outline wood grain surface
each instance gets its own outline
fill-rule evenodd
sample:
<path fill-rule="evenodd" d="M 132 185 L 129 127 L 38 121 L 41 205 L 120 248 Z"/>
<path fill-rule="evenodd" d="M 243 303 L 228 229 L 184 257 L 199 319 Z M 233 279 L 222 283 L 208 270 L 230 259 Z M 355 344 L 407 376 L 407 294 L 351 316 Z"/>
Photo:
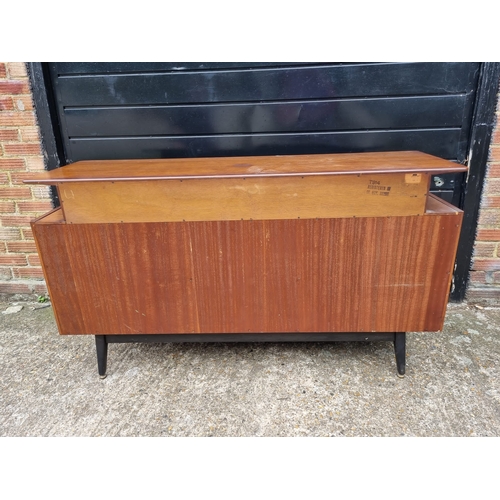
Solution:
<path fill-rule="evenodd" d="M 440 211 L 419 216 L 293 220 L 86 224 L 32 223 L 58 325 L 61 334 L 336 332 L 438 331 L 442 328 L 463 212 L 443 204 Z"/>
<path fill-rule="evenodd" d="M 147 222 L 160 222 L 291 219 L 410 215 L 424 214 L 430 177 L 429 173 L 387 173 L 382 174 L 319 176 L 259 177 L 239 178 L 172 180 L 158 180 L 119 182 L 68 182 L 57 187 L 67 223 Z"/>
<path fill-rule="evenodd" d="M 24 182 L 30 184 L 59 184 L 67 182 L 79 182 L 116 180 L 143 180 L 245 177 L 329 175 L 379 173 L 411 173 L 420 172 L 441 173 L 462 172 L 467 170 L 466 166 L 416 151 L 395 152 L 302 155 L 199 158 L 134 160 L 98 160 L 80 161 L 51 171 L 35 174 Z"/>

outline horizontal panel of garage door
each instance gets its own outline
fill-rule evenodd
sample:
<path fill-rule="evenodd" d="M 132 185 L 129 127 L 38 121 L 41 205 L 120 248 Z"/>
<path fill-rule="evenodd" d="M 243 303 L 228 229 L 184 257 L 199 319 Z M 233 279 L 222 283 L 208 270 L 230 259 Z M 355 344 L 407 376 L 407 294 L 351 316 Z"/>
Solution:
<path fill-rule="evenodd" d="M 425 95 L 466 93 L 470 84 L 469 72 L 471 63 L 391 63 L 378 64 L 330 65 L 241 69 L 212 69 L 189 71 L 164 71 L 136 73 L 71 74 L 59 74 L 57 67 L 53 67 L 53 74 L 57 80 L 59 99 L 67 106 L 117 105 L 179 103 L 228 102 L 334 98 L 400 95 Z"/>

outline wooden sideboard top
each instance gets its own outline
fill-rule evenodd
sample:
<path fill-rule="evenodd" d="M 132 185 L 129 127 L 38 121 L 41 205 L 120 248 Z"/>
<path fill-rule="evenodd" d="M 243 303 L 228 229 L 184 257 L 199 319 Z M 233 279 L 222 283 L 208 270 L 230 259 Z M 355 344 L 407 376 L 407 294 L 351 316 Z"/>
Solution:
<path fill-rule="evenodd" d="M 37 174 L 33 174 L 33 178 L 23 181 L 29 184 L 59 184 L 69 182 L 113 181 L 162 180 L 258 177 L 275 177 L 389 173 L 412 173 L 423 172 L 437 174 L 467 171 L 467 166 L 459 164 L 417 151 L 356 153 L 305 155 L 233 157 L 127 160 L 101 160 L 81 161 L 53 170 Z"/>

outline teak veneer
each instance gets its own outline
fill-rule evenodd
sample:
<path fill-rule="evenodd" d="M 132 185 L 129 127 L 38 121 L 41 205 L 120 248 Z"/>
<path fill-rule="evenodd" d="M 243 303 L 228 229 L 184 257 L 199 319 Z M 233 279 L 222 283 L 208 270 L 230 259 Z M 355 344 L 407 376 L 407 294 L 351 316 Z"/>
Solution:
<path fill-rule="evenodd" d="M 464 166 L 417 152 L 166 160 L 84 161 L 39 175 L 25 182 L 57 185 L 63 206 L 31 223 L 60 334 L 96 334 L 100 375 L 105 375 L 107 343 L 121 341 L 197 341 L 386 339 L 395 341 L 399 373 L 404 375 L 404 331 L 439 331 L 443 325 L 463 212 L 427 192 L 431 174 L 466 170 Z"/>
<path fill-rule="evenodd" d="M 148 159 L 134 160 L 98 160 L 80 161 L 61 168 L 37 174 L 24 182 L 35 184 L 60 184 L 68 182 L 92 182 L 139 180 L 168 180 L 240 177 L 277 177 L 331 175 L 345 175 L 397 173 L 409 174 L 426 172 L 432 174 L 467 171 L 466 166 L 417 151 L 397 152 L 301 155 L 287 156 L 220 157 L 210 158 Z"/>
<path fill-rule="evenodd" d="M 214 221 L 221 220 L 267 220 L 410 215 L 424 214 L 431 174 L 465 170 L 464 166 L 417 152 L 325 155 L 154 160 L 83 161 L 39 175 L 25 182 L 56 185 L 66 221 L 70 223 Z"/>

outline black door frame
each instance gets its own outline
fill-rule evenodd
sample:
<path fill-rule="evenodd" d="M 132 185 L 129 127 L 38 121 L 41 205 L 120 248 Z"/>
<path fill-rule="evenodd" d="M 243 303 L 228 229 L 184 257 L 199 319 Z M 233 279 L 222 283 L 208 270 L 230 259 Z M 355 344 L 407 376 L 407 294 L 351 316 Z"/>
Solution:
<path fill-rule="evenodd" d="M 480 63 L 480 72 L 469 139 L 467 160 L 469 171 L 463 182 L 463 198 L 460 205 L 464 212 L 464 219 L 458 249 L 450 300 L 456 302 L 464 301 L 468 281 L 477 226 L 481 198 L 486 171 L 489 151 L 495 118 L 498 88 L 500 79 L 500 63 Z M 47 63 L 32 62 L 27 64 L 40 131 L 43 152 L 47 169 L 51 170 L 66 164 L 62 140 Z M 54 207 L 60 204 L 54 189 L 52 193 Z"/>
<path fill-rule="evenodd" d="M 467 162 L 469 167 L 468 176 L 464 180 L 463 200 L 460 206 L 464 212 L 464 218 L 459 242 L 452 289 L 450 296 L 450 301 L 459 302 L 464 300 L 468 282 L 477 227 L 482 192 L 486 174 L 489 151 L 495 119 L 498 92 L 500 77 L 500 63 L 481 63 L 480 72 L 469 142 Z"/>

